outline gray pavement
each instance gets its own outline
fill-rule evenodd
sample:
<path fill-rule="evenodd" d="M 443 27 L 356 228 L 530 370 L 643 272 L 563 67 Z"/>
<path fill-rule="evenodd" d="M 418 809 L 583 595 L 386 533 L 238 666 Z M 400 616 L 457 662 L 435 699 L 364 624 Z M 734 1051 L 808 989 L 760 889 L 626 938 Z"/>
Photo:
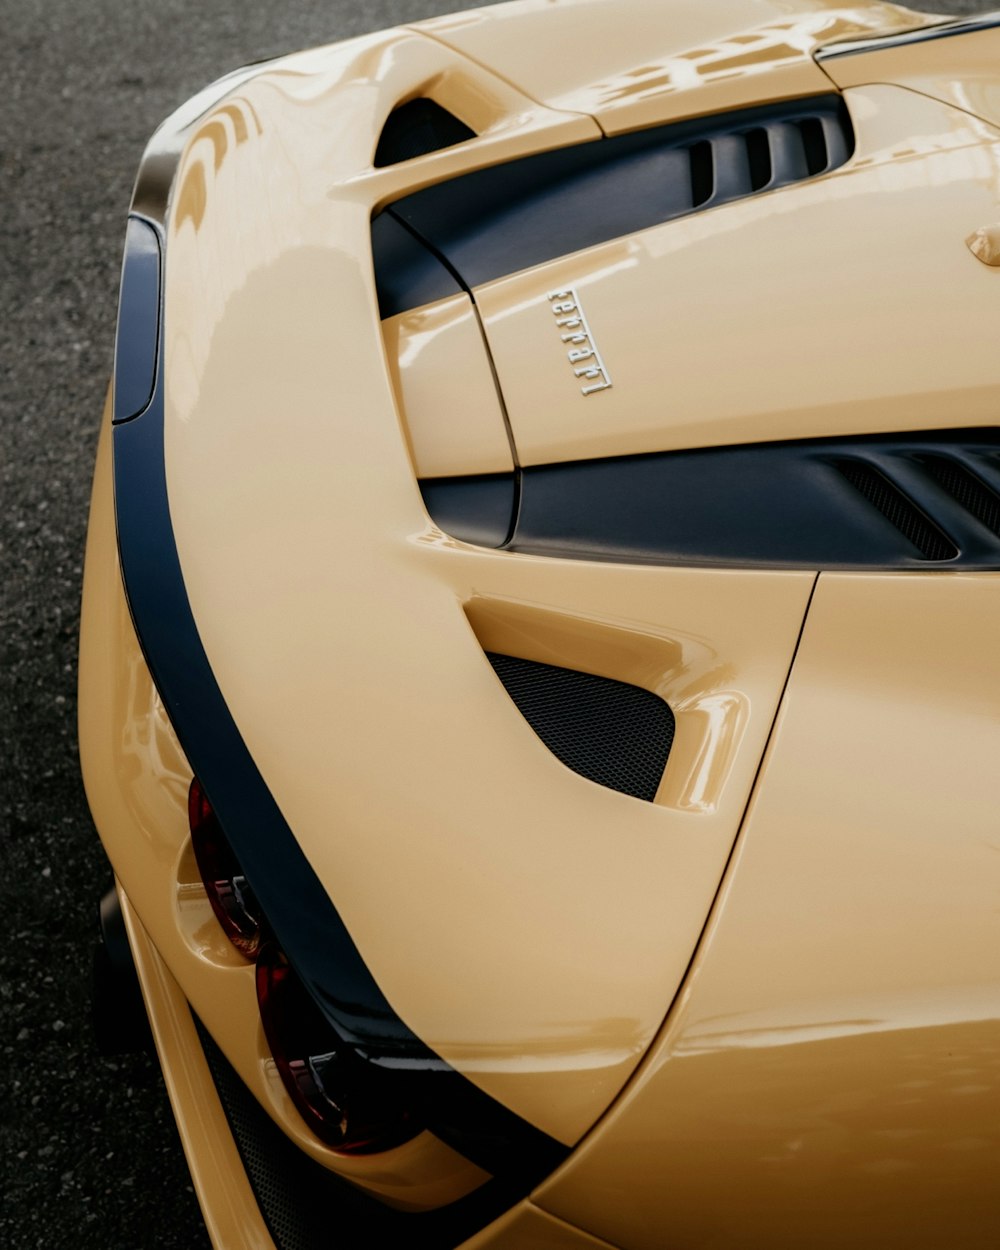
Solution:
<path fill-rule="evenodd" d="M 88 1013 L 95 902 L 110 876 L 87 812 L 77 763 L 75 673 L 81 571 L 89 482 L 100 411 L 110 365 L 122 237 L 132 178 L 146 139 L 163 116 L 205 83 L 248 61 L 461 7 L 461 0 L 335 0 L 265 4 L 258 0 L 131 0 L 0 0 L 0 490 L 0 864 L 0 1040 L 4 1065 L 0 1073 L 0 1246 L 194 1250 L 207 1244 L 156 1063 L 146 1055 L 109 1061 L 97 1055 Z M 939 3 L 913 6 L 939 12 L 986 12 L 1000 2 Z"/>

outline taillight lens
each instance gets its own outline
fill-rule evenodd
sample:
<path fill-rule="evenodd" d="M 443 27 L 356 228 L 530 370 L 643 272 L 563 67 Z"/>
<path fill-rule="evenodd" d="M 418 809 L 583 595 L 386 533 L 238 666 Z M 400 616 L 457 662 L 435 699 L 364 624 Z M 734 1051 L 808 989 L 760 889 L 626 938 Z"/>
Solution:
<path fill-rule="evenodd" d="M 193 849 L 211 906 L 228 939 L 249 960 L 256 960 L 257 997 L 266 1037 L 285 1087 L 304 1120 L 322 1141 L 346 1154 L 364 1154 L 386 1150 L 414 1137 L 420 1129 L 408 1112 L 386 1097 L 384 1086 L 388 1074 L 370 1068 L 342 1044 L 273 939 L 263 941 L 260 908 L 197 777 L 189 789 L 188 810 Z"/>
<path fill-rule="evenodd" d="M 343 1049 L 335 1033 L 309 995 L 277 945 L 269 942 L 259 951 L 256 968 L 257 996 L 266 1037 L 285 1087 L 303 1118 L 320 1139 L 344 1154 L 363 1154 L 386 1150 L 414 1137 L 419 1129 L 408 1112 L 386 1098 L 383 1091 L 375 1087 L 380 1073 L 371 1073 L 367 1066 Z"/>
<path fill-rule="evenodd" d="M 199 781 L 195 777 L 190 786 L 188 803 L 189 823 L 195 856 L 211 906 L 228 938 L 247 959 L 254 959 L 261 945 L 260 913 L 252 891 Z"/>

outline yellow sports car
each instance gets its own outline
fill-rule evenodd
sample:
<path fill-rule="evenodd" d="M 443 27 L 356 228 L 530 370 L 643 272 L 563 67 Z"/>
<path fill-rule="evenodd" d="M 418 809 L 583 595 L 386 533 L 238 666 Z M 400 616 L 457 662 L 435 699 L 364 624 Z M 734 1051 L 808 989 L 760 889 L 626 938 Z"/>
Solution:
<path fill-rule="evenodd" d="M 86 563 L 80 666 L 81 752 L 88 798 L 118 884 L 103 906 L 106 937 L 133 961 L 210 1237 L 223 1250 L 390 1246 L 474 1250 L 988 1247 L 1000 1242 L 1000 15 L 956 22 L 864 0 L 518 0 L 260 64 L 220 80 L 163 124 L 143 156 L 128 223 L 114 370 L 98 455 Z"/>

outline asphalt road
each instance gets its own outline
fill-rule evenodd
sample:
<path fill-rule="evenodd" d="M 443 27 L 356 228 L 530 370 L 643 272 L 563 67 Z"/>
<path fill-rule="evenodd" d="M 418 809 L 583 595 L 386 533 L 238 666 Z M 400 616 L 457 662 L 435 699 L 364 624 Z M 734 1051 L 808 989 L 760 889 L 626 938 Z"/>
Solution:
<path fill-rule="evenodd" d="M 0 476 L 3 504 L 0 514 L 0 864 L 0 1041 L 3 1057 L 0 1085 L 0 1246 L 195 1250 L 208 1246 L 155 1060 L 143 1055 L 110 1060 L 98 1056 L 89 1015 L 91 950 L 95 939 L 95 904 L 110 875 L 87 812 L 77 762 L 75 673 L 81 572 L 89 482 L 102 400 L 110 367 L 121 244 L 132 179 L 147 137 L 166 114 L 208 81 L 248 61 L 461 7 L 461 0 L 298 0 L 278 5 L 252 0 L 130 0 L 0 0 Z M 916 3 L 910 7 L 959 13 L 990 11 L 1000 0 Z"/>

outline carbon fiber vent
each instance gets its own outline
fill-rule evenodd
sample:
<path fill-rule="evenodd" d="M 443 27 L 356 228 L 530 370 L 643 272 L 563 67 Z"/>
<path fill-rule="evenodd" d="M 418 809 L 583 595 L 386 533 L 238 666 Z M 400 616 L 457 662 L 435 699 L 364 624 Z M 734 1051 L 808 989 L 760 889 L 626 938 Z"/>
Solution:
<path fill-rule="evenodd" d="M 370 1250 L 374 1246 L 418 1246 L 431 1250 L 451 1250 L 501 1214 L 522 1195 L 493 1181 L 448 1208 L 413 1215 L 389 1208 L 318 1164 L 292 1143 L 263 1110 L 201 1024 L 196 1020 L 200 1040 L 224 1111 L 256 1199 L 277 1250 L 312 1250 L 333 1245 L 339 1250 Z"/>
<path fill-rule="evenodd" d="M 1000 537 L 1000 497 L 972 472 L 959 463 L 943 456 L 925 457 L 925 463 L 940 484 L 965 511 L 973 516 L 996 536 Z"/>
<path fill-rule="evenodd" d="M 934 524 L 917 509 L 903 493 L 877 470 L 860 461 L 848 460 L 839 465 L 840 471 L 851 485 L 882 513 L 886 518 L 928 561 L 952 560 L 958 553 L 956 548 Z"/>
<path fill-rule="evenodd" d="M 490 652 L 486 655 L 508 693 L 537 736 L 560 761 L 575 772 L 603 786 L 650 802 L 655 796 L 671 748 L 675 726 L 672 710 L 662 699 L 648 691 L 626 683 L 573 670 Z"/>

